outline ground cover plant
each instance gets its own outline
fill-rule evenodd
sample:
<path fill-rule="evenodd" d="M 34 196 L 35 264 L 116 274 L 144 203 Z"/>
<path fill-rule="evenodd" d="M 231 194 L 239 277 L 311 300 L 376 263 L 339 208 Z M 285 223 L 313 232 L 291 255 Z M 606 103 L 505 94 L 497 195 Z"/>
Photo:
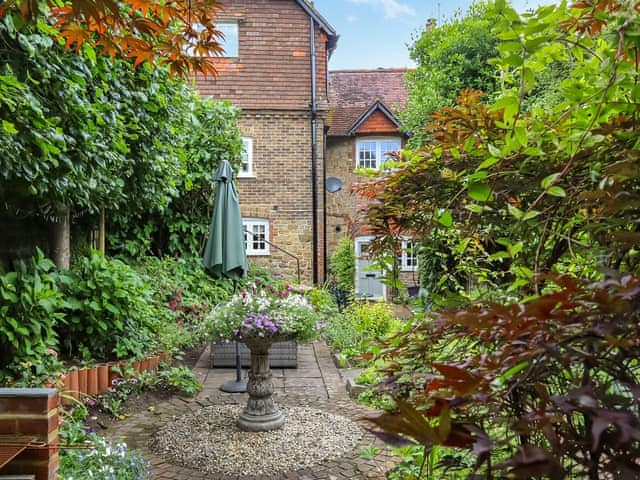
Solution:
<path fill-rule="evenodd" d="M 389 341 L 382 355 L 388 363 L 384 385 L 396 401 L 397 409 L 374 420 L 388 432 L 405 435 L 428 449 L 435 445 L 472 452 L 476 458 L 462 466 L 479 478 L 636 478 L 640 472 L 637 343 L 639 323 L 637 314 L 638 272 L 638 166 L 637 113 L 640 100 L 638 56 L 640 19 L 637 2 L 609 0 L 547 6 L 521 16 L 502 0 L 491 5 L 498 56 L 492 62 L 502 83 L 491 97 L 474 90 L 462 90 L 455 105 L 436 111 L 424 130 L 427 141 L 418 150 L 401 152 L 392 168 L 357 187 L 372 202 L 366 216 L 382 244 L 397 235 L 417 235 L 441 263 L 430 266 L 430 284 L 442 289 L 427 302 L 445 308 L 416 321 L 412 330 Z M 436 285 L 438 271 L 448 280 Z"/>
<path fill-rule="evenodd" d="M 150 465 L 139 453 L 127 449 L 124 443 L 110 441 L 96 434 L 85 422 L 88 411 L 82 404 L 78 404 L 74 408 L 63 415 L 63 420 L 60 426 L 60 439 L 62 447 L 60 451 L 60 464 L 58 474 L 61 479 L 70 480 L 81 478 L 93 478 L 123 480 L 146 480 L 151 478 Z"/>

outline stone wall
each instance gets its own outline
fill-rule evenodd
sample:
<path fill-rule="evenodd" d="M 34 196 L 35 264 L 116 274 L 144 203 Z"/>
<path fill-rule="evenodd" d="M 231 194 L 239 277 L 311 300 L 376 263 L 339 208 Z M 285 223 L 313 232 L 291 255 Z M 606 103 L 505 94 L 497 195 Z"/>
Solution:
<path fill-rule="evenodd" d="M 313 260 L 317 258 L 319 278 L 322 282 L 324 257 L 322 248 L 323 242 L 322 214 L 323 191 L 322 180 L 323 148 L 322 133 L 324 124 L 322 119 L 318 120 L 317 135 L 317 165 L 316 172 L 317 196 L 318 244 L 317 255 L 313 254 L 311 144 L 310 112 L 260 112 L 244 111 L 239 123 L 243 136 L 253 138 L 253 176 L 238 178 L 238 189 L 243 217 L 269 220 L 270 237 L 269 241 L 300 259 L 300 270 L 302 283 L 311 284 L 313 280 Z M 271 246 L 269 256 L 249 256 L 249 261 L 268 268 L 276 278 L 294 281 L 297 277 L 297 260 Z"/>

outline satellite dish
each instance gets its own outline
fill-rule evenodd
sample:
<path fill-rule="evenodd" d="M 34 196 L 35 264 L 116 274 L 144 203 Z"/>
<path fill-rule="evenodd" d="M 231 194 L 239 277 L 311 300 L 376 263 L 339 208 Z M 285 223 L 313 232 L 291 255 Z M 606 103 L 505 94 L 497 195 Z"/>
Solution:
<path fill-rule="evenodd" d="M 331 193 L 334 193 L 339 191 L 342 187 L 342 181 L 339 179 L 335 177 L 328 177 L 325 181 L 325 186 L 327 191 Z"/>

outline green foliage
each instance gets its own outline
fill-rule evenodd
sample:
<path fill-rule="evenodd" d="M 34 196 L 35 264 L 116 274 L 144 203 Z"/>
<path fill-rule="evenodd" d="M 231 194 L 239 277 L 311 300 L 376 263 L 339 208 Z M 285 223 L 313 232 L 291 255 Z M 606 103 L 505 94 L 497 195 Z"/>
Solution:
<path fill-rule="evenodd" d="M 345 236 L 341 238 L 335 251 L 330 258 L 330 267 L 331 273 L 337 280 L 337 286 L 342 289 L 353 292 L 355 288 L 355 264 L 356 264 L 354 243 L 350 237 Z"/>
<path fill-rule="evenodd" d="M 358 187 L 365 195 L 374 182 L 378 188 L 367 216 L 377 236 L 383 239 L 405 231 L 422 236 L 424 243 L 434 249 L 442 239 L 442 262 L 432 266 L 432 272 L 443 271 L 451 293 L 459 297 L 462 280 L 487 291 L 501 289 L 510 296 L 538 291 L 534 274 L 546 271 L 568 272 L 593 279 L 615 270 L 635 272 L 639 264 L 636 249 L 639 234 L 635 230 L 637 183 L 637 139 L 635 135 L 635 110 L 639 101 L 630 79 L 638 79 L 632 35 L 620 45 L 607 34 L 587 35 L 586 11 L 573 21 L 562 5 L 540 9 L 539 13 L 522 18 L 504 4 L 495 8 L 499 56 L 493 63 L 500 69 L 504 88 L 495 94 L 494 104 L 484 105 L 480 93 L 466 90 L 458 99 L 458 106 L 441 109 L 427 128 L 433 141 L 418 152 L 404 152 L 395 170 Z M 551 69 L 559 65 L 564 69 L 558 87 L 562 101 L 540 108 L 527 103 Z M 613 11 L 605 14 L 607 32 L 614 31 L 622 20 Z M 638 21 L 636 12 L 627 12 L 631 23 Z M 622 57 L 617 53 L 620 48 L 627 49 Z M 432 274 L 430 286 L 439 280 Z"/>
<path fill-rule="evenodd" d="M 75 210 L 95 212 L 102 208 L 143 208 L 166 204 L 172 192 L 172 178 L 179 174 L 179 161 L 170 126 L 173 101 L 177 102 L 184 87 L 170 80 L 166 70 L 145 68 L 134 69 L 129 63 L 95 56 L 90 49 L 82 49 L 78 54 L 65 52 L 63 47 L 53 40 L 45 25 L 31 26 L 22 24 L 15 13 L 5 15 L 0 22 L 0 36 L 5 47 L 0 78 L 7 96 L 3 96 L 0 114 L 4 127 L 0 133 L 1 170 L 0 196 L 13 207 L 44 214 L 48 208 L 57 203 L 69 205 Z"/>
<path fill-rule="evenodd" d="M 108 478 L 116 480 L 144 480 L 151 479 L 150 466 L 138 452 L 129 451 L 124 443 L 115 443 L 93 434 L 89 434 L 86 438 L 92 444 L 92 448 L 74 449 L 62 449 L 60 457 L 60 465 L 58 474 L 61 480 L 72 480 L 78 478 Z"/>
<path fill-rule="evenodd" d="M 68 52 L 52 37 L 52 30 L 44 24 L 25 25 L 16 12 L 9 12 L 0 19 L 0 39 L 4 45 L 0 75 L 0 198 L 12 211 L 46 217 L 58 205 L 69 206 L 76 218 L 105 209 L 107 214 L 109 251 L 138 257 L 149 253 L 198 255 L 208 226 L 211 207 L 212 176 L 221 159 L 226 159 L 237 165 L 240 160 L 241 144 L 239 131 L 235 123 L 239 112 L 229 104 L 203 99 L 191 88 L 171 78 L 168 69 L 143 65 L 135 68 L 128 62 L 97 55 L 86 44 L 78 53 Z M 81 222 L 90 223 L 91 218 L 82 218 Z"/>
<path fill-rule="evenodd" d="M 490 99 L 476 91 L 464 90 L 454 106 L 437 111 L 427 131 L 432 141 L 417 152 L 404 152 L 395 169 L 359 188 L 373 200 L 367 219 L 381 238 L 412 231 L 428 243 L 437 228 L 447 232 L 442 246 L 443 262 L 432 268 L 431 281 L 441 272 L 470 272 L 463 297 L 471 298 L 475 291 L 501 300 L 435 313 L 435 322 L 427 322 L 388 342 L 389 386 L 397 402 L 396 410 L 379 423 L 387 432 L 401 432 L 422 444 L 460 448 L 477 453 L 480 474 L 489 476 L 568 478 L 637 477 L 639 467 L 627 460 L 638 456 L 638 411 L 636 389 L 640 383 L 637 366 L 637 279 L 627 273 L 639 274 L 638 191 L 638 109 L 640 102 L 638 58 L 640 15 L 633 2 L 575 2 L 569 11 L 565 2 L 520 17 L 505 1 L 497 1 L 494 10 L 498 57 L 493 61 L 503 85 Z M 559 287 L 550 287 L 541 273 L 551 271 L 605 281 L 589 285 L 560 276 Z M 541 89 L 556 82 L 550 101 L 534 99 Z M 460 294 L 460 281 L 450 287 Z M 442 344 L 456 347 L 445 353 Z"/>
<path fill-rule="evenodd" d="M 310 303 L 314 308 L 316 312 L 326 319 L 328 319 L 338 314 L 338 308 L 334 299 L 330 291 L 325 288 L 319 288 L 315 287 L 305 293 L 305 296 Z"/>
<path fill-rule="evenodd" d="M 465 88 L 471 88 L 491 94 L 497 89 L 496 68 L 487 61 L 497 55 L 496 45 L 498 41 L 492 33 L 492 28 L 496 21 L 496 15 L 488 6 L 486 2 L 473 3 L 464 16 L 457 16 L 440 26 L 434 25 L 425 29 L 410 48 L 410 55 L 417 65 L 416 69 L 408 71 L 406 78 L 409 94 L 407 105 L 400 115 L 404 130 L 410 133 L 412 137 L 411 141 L 414 146 L 421 144 L 425 138 L 422 130 L 432 113 L 444 106 L 453 104 L 460 91 Z"/>
<path fill-rule="evenodd" d="M 180 168 L 179 174 L 172 179 L 171 197 L 166 204 L 151 205 L 140 208 L 114 212 L 110 217 L 109 249 L 137 258 L 152 253 L 158 256 L 177 256 L 198 257 L 203 248 L 211 217 L 214 183 L 213 176 L 220 162 L 225 159 L 235 166 L 239 165 L 242 145 L 239 130 L 236 124 L 239 112 L 236 108 L 225 102 L 214 102 L 208 99 L 201 99 L 196 93 L 183 90 L 180 97 L 181 104 L 172 103 L 174 110 L 171 117 L 172 139 L 173 145 L 181 147 Z"/>
<path fill-rule="evenodd" d="M 187 366 L 182 366 L 178 367 L 173 367 L 168 370 L 164 370 L 159 373 L 160 378 L 172 389 L 177 392 L 186 394 L 192 396 L 198 393 L 202 387 L 201 383 L 198 380 L 193 372 Z"/>
<path fill-rule="evenodd" d="M 58 349 L 58 337 L 56 333 L 56 327 L 64 318 L 62 311 L 64 304 L 63 296 L 57 286 L 59 277 L 52 262 L 44 257 L 39 249 L 37 253 L 28 263 L 18 262 L 16 271 L 0 274 L 0 365 L 2 365 L 0 376 L 11 375 L 18 375 L 29 378 L 32 374 L 41 377 L 54 372 L 48 370 L 48 363 L 43 360 L 50 357 L 49 352 Z"/>
<path fill-rule="evenodd" d="M 154 257 L 146 257 L 140 260 L 136 268 L 153 286 L 153 303 L 155 313 L 150 325 L 157 348 L 176 354 L 186 348 L 191 348 L 201 343 L 207 335 L 204 325 L 204 317 L 214 306 L 227 301 L 232 295 L 235 288 L 241 288 L 253 280 L 264 279 L 265 273 L 251 266 L 247 279 L 243 279 L 236 287 L 230 279 L 214 279 L 206 273 L 202 266 L 202 259 L 198 257 L 175 258 L 171 257 L 160 258 Z"/>
<path fill-rule="evenodd" d="M 64 350 L 69 356 L 79 355 L 87 359 L 105 360 L 113 358 L 125 358 L 142 355 L 151 345 L 149 328 L 153 312 L 151 305 L 152 291 L 150 284 L 130 267 L 118 260 L 106 258 L 95 252 L 89 257 L 85 257 L 70 270 L 68 280 L 65 287 L 69 309 L 64 323 L 60 327 L 59 333 Z"/>
<path fill-rule="evenodd" d="M 368 351 L 374 342 L 383 338 L 394 330 L 399 328 L 399 321 L 394 316 L 392 307 L 385 303 L 353 303 L 343 312 L 330 318 L 326 326 L 325 335 L 330 347 L 351 360 L 356 360 Z"/>

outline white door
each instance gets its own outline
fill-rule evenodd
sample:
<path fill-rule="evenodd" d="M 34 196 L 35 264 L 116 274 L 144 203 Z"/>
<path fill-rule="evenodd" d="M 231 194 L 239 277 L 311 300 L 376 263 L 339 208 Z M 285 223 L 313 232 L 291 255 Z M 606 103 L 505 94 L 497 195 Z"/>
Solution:
<path fill-rule="evenodd" d="M 366 237 L 359 237 L 355 239 L 356 263 L 356 273 L 355 292 L 356 298 L 379 300 L 384 298 L 385 292 L 385 288 L 381 281 L 382 273 L 380 270 L 372 268 L 368 248 L 372 237 L 368 236 Z"/>

